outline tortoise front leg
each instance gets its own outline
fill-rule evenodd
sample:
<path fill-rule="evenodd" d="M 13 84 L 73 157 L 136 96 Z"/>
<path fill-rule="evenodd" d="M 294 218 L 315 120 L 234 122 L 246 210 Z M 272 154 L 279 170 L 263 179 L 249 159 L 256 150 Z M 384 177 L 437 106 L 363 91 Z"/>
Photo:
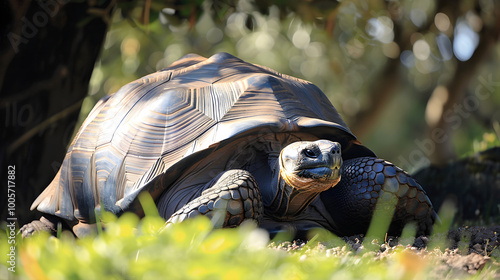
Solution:
<path fill-rule="evenodd" d="M 202 192 L 201 196 L 198 197 L 185 205 L 177 211 L 168 219 L 167 224 L 172 223 L 177 223 L 199 215 L 204 215 L 210 218 L 215 228 L 234 227 L 240 225 L 245 219 L 253 219 L 260 223 L 263 215 L 263 207 L 261 195 L 256 182 L 252 175 L 248 171 L 242 170 L 230 170 L 221 173 L 209 183 L 211 187 Z"/>
<path fill-rule="evenodd" d="M 63 222 L 59 218 L 51 215 L 45 215 L 47 216 L 42 216 L 39 220 L 35 220 L 29 223 L 24 225 L 20 228 L 20 232 L 23 238 L 29 237 L 37 233 L 44 232 L 48 232 L 53 236 L 57 236 L 57 224 Z"/>
<path fill-rule="evenodd" d="M 347 235 L 365 233 L 369 227 L 374 210 L 377 203 L 389 203 L 394 196 L 397 200 L 389 234 L 399 235 L 407 222 L 414 222 L 417 226 L 417 234 L 430 234 L 434 222 L 437 216 L 428 197 L 420 185 L 407 173 L 393 164 L 382 159 L 371 157 L 362 157 L 344 161 L 341 173 L 342 178 L 337 186 L 321 194 L 322 201 L 335 222 L 340 234 Z"/>

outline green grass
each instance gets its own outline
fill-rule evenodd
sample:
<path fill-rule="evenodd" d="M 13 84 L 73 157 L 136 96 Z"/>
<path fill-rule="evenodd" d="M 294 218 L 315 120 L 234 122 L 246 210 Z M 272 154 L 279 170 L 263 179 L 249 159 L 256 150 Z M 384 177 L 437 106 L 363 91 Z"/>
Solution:
<path fill-rule="evenodd" d="M 94 235 L 78 239 L 68 232 L 58 232 L 58 239 L 43 233 L 24 240 L 18 236 L 16 241 L 16 273 L 8 271 L 8 231 L 0 235 L 0 279 L 173 279 L 368 279 L 497 279 L 500 275 L 499 254 L 492 254 L 483 269 L 475 274 L 469 274 L 460 267 L 455 268 L 445 263 L 453 257 L 460 257 L 461 252 L 467 252 L 467 248 L 452 251 L 445 248 L 443 241 L 430 242 L 428 250 L 417 250 L 408 245 L 388 246 L 383 239 L 383 232 L 387 231 L 388 223 L 381 220 L 374 224 L 378 226 L 370 228 L 372 238 L 365 238 L 363 245 L 355 251 L 340 238 L 323 229 L 310 232 L 310 242 L 298 245 L 289 241 L 290 236 L 284 233 L 270 240 L 266 231 L 260 229 L 253 223 L 247 222 L 235 229 L 213 229 L 209 219 L 201 217 L 165 227 L 165 220 L 160 217 L 150 196 L 141 194 L 140 200 L 147 216 L 141 220 L 133 213 L 126 213 L 119 218 L 105 212 L 100 218 L 105 227 L 97 230 Z M 444 218 L 441 227 L 437 227 L 438 235 L 447 230 L 454 210 L 450 207 L 441 209 L 440 215 Z M 401 241 L 402 244 L 412 244 L 415 230 L 411 225 L 402 233 L 408 241 Z M 380 208 L 382 212 L 393 210 Z"/>
<path fill-rule="evenodd" d="M 6 276 L 11 279 L 335 279 L 423 279 L 450 278 L 493 279 L 499 269 L 491 260 L 479 274 L 471 275 L 457 269 L 452 269 L 444 264 L 443 259 L 449 251 L 443 253 L 437 249 L 430 251 L 417 251 L 400 245 L 392 248 L 386 246 L 385 252 L 364 250 L 356 253 L 340 239 L 320 231 L 311 242 L 297 249 L 291 242 L 273 243 L 265 232 L 249 222 L 236 229 L 213 230 L 210 221 L 203 217 L 168 227 L 161 231 L 165 221 L 156 215 L 150 215 L 140 221 L 134 214 L 127 213 L 118 218 L 105 214 L 103 218 L 107 229 L 94 236 L 78 239 L 63 231 L 59 238 L 50 237 L 46 234 L 41 234 L 25 240 L 18 239 L 16 273 L 8 272 L 6 265 L 7 235 L 1 234 L 0 241 L 2 250 L 0 272 L 0 276 Z"/>

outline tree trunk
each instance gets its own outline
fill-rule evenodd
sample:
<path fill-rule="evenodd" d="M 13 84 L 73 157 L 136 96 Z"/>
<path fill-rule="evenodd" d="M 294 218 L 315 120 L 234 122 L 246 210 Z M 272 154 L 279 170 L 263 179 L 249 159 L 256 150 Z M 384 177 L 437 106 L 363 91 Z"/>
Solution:
<path fill-rule="evenodd" d="M 114 4 L 105 3 L 100 6 L 92 6 L 91 2 L 69 2 L 65 0 L 33 1 L 9 0 L 1 3 L 0 28 L 1 35 L 0 48 L 0 111 L 1 117 L 0 130 L 2 141 L 0 148 L 0 160 L 2 184 L 2 191 L 0 195 L 0 204 L 7 205 L 7 188 L 15 191 L 15 203 L 2 208 L 1 216 L 4 221 L 9 218 L 17 218 L 18 224 L 23 224 L 33 219 L 37 215 L 28 209 L 34 200 L 52 180 L 61 164 L 78 118 L 81 105 L 86 95 L 93 67 L 103 43 Z"/>
<path fill-rule="evenodd" d="M 443 165 L 456 158 L 453 148 L 452 134 L 476 111 L 479 109 L 479 101 L 484 99 L 484 90 L 471 92 L 470 96 L 466 97 L 466 91 L 471 81 L 475 76 L 479 67 L 491 54 L 500 37 L 500 5 L 496 4 L 494 8 L 495 20 L 489 25 L 485 25 L 479 34 L 480 38 L 479 44 L 471 58 L 466 61 L 457 61 L 457 65 L 453 76 L 446 86 L 437 86 L 428 102 L 426 113 L 427 116 L 436 114 L 431 118 L 427 117 L 427 121 L 429 126 L 428 135 L 428 149 L 432 151 L 428 153 L 431 163 L 435 165 Z M 493 78 L 493 82 L 496 82 L 496 78 Z"/>

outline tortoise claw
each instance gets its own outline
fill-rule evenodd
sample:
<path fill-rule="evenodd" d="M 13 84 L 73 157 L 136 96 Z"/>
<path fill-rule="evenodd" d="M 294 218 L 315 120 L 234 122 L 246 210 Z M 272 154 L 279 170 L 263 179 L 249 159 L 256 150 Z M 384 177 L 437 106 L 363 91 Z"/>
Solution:
<path fill-rule="evenodd" d="M 41 232 L 47 232 L 51 234 L 52 236 L 56 236 L 57 232 L 55 223 L 48 219 L 44 217 L 43 216 L 40 220 L 36 220 L 22 226 L 19 231 L 22 235 L 22 238 L 27 238 Z"/>

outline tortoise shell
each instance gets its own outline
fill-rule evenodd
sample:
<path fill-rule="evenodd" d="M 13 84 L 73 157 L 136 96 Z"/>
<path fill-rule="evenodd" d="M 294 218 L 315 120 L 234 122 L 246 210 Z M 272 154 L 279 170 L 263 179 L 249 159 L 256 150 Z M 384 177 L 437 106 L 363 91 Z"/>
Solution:
<path fill-rule="evenodd" d="M 344 159 L 354 153 L 371 156 L 372 152 L 356 143 L 356 139 L 323 92 L 314 85 L 306 81 L 282 74 L 268 68 L 245 62 L 227 53 L 219 53 L 207 59 L 197 55 L 188 55 L 175 62 L 167 68 L 127 84 L 117 92 L 101 99 L 95 106 L 83 124 L 69 148 L 59 171 L 51 183 L 31 206 L 42 212 L 54 215 L 70 221 L 88 221 L 93 219 L 94 209 L 103 209 L 119 214 L 125 211 L 140 211 L 136 204 L 138 193 L 148 190 L 155 200 L 190 166 L 204 158 L 213 156 L 213 150 L 223 143 L 238 141 L 244 136 L 267 131 L 271 133 L 305 131 L 318 137 L 337 141 L 342 144 Z"/>

